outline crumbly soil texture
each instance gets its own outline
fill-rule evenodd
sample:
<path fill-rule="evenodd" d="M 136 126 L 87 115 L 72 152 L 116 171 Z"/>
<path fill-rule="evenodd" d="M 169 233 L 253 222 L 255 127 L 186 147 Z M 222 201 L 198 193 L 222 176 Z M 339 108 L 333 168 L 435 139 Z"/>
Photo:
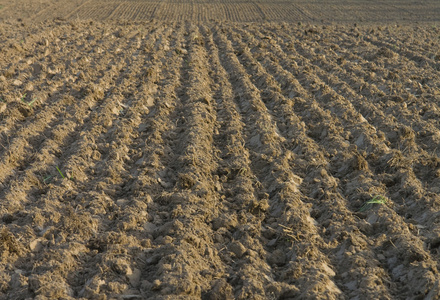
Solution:
<path fill-rule="evenodd" d="M 278 22 L 259 23 L 164 21 L 95 21 L 65 18 L 26 24 L 26 20 L 4 21 L 0 24 L 0 262 L 0 299 L 438 299 L 440 294 L 440 42 L 440 28 L 435 25 L 331 25 Z"/>

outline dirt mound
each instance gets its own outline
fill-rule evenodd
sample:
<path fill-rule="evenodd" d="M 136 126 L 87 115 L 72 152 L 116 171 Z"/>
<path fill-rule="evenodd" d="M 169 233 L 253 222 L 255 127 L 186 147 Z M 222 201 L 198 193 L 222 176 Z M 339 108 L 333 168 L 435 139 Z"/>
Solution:
<path fill-rule="evenodd" d="M 37 25 L 4 22 L 0 27 L 0 146 L 0 299 L 108 298 L 127 299 L 165 299 L 188 298 L 219 299 L 365 298 L 370 299 L 437 298 L 440 292 L 439 280 L 440 136 L 440 54 L 438 50 L 439 28 L 424 26 L 308 26 L 280 24 L 204 24 L 148 22 L 127 24 L 55 20 Z"/>

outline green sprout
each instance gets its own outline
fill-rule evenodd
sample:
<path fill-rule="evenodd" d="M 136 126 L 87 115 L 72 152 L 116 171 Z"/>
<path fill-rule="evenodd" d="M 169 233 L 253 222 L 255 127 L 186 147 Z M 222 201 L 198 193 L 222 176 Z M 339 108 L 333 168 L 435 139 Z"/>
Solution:
<path fill-rule="evenodd" d="M 27 103 L 28 105 L 32 107 L 33 103 L 37 100 L 36 99 L 35 97 L 31 102 Z"/>
<path fill-rule="evenodd" d="M 359 210 L 361 212 L 365 211 L 369 209 L 374 205 L 372 204 L 386 204 L 388 200 L 387 199 L 387 198 L 381 195 L 377 195 L 375 196 L 364 204 Z"/>
<path fill-rule="evenodd" d="M 54 177 L 51 175 L 49 175 L 47 176 L 43 179 L 44 184 L 45 183 L 46 184 L 50 182 L 50 180 Z"/>
<path fill-rule="evenodd" d="M 58 165 L 56 168 L 62 177 L 64 180 L 65 178 L 65 177 L 61 171 L 58 167 Z"/>
<path fill-rule="evenodd" d="M 22 102 L 27 104 L 28 106 L 32 107 L 33 103 L 37 100 L 36 99 L 35 97 L 31 102 L 27 103 L 25 100 L 26 95 L 27 97 L 27 93 L 26 93 L 22 96 L 21 100 Z"/>
<path fill-rule="evenodd" d="M 46 184 L 50 183 L 52 180 L 56 175 L 50 174 L 49 174 L 43 177 L 43 183 Z M 72 174 L 69 178 L 67 174 L 66 177 L 57 165 L 56 168 L 58 172 L 61 176 L 63 179 L 67 179 L 66 178 L 73 181 L 74 180 L 74 176 Z"/>

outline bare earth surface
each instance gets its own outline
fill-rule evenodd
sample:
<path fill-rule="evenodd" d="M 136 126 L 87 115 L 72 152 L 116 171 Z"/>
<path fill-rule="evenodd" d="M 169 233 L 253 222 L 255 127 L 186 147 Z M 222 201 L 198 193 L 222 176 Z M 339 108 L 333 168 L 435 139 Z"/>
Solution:
<path fill-rule="evenodd" d="M 376 1 L 214 2 L 79 1 L 0 1 L 0 197 L 0 299 L 439 299 L 440 291 L 440 28 L 436 25 L 440 5 L 435 1 Z M 387 202 L 365 205 L 377 195 Z"/>
<path fill-rule="evenodd" d="M 405 22 L 409 23 L 420 22 L 440 22 L 440 4 L 438 0 L 269 0 L 223 0 L 219 1 L 207 0 L 194 1 L 190 0 L 130 0 L 124 1 L 116 0 L 0 0 L 0 19 L 20 19 L 37 22 L 55 18 L 60 18 L 72 20 L 79 19 L 110 20 L 146 21 L 151 19 L 167 21 L 231 21 L 240 22 L 269 21 L 343 23 L 352 22 L 370 23 Z"/>

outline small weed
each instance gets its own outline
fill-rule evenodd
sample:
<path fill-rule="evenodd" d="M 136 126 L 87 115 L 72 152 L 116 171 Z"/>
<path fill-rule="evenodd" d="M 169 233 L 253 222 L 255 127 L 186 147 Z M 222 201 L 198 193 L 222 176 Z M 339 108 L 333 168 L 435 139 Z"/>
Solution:
<path fill-rule="evenodd" d="M 49 184 L 53 179 L 53 178 L 57 176 L 55 175 L 50 174 L 43 177 L 43 183 L 45 184 Z M 63 179 L 67 179 L 66 178 L 73 181 L 74 179 L 73 175 L 72 175 L 69 177 L 65 176 L 59 168 L 58 165 L 56 168 L 59 174 Z"/>
<path fill-rule="evenodd" d="M 46 176 L 43 180 L 44 184 L 46 184 L 50 183 L 50 182 L 53 177 L 52 175 L 50 175 Z"/>
<path fill-rule="evenodd" d="M 386 204 L 388 200 L 387 199 L 387 198 L 381 195 L 377 195 L 375 196 L 364 204 L 359 210 L 361 212 L 365 211 L 369 209 L 374 205 L 372 204 Z"/>
<path fill-rule="evenodd" d="M 69 176 L 71 177 L 65 177 L 69 175 L 64 176 L 64 175 L 61 170 L 60 170 L 58 166 L 56 168 L 59 173 L 62 177 L 63 179 L 67 179 L 66 178 L 73 181 L 74 179 L 73 175 Z"/>
<path fill-rule="evenodd" d="M 36 101 L 36 98 L 34 98 L 31 102 L 27 103 L 30 107 L 32 107 L 34 102 Z"/>
<path fill-rule="evenodd" d="M 26 103 L 25 98 L 27 94 L 26 93 L 22 96 L 21 101 L 31 107 L 32 107 L 34 103 L 36 101 L 35 97 L 31 102 L 27 102 Z"/>
<path fill-rule="evenodd" d="M 58 165 L 56 168 L 62 177 L 64 180 L 65 178 L 65 177 L 61 171 L 58 167 Z"/>

